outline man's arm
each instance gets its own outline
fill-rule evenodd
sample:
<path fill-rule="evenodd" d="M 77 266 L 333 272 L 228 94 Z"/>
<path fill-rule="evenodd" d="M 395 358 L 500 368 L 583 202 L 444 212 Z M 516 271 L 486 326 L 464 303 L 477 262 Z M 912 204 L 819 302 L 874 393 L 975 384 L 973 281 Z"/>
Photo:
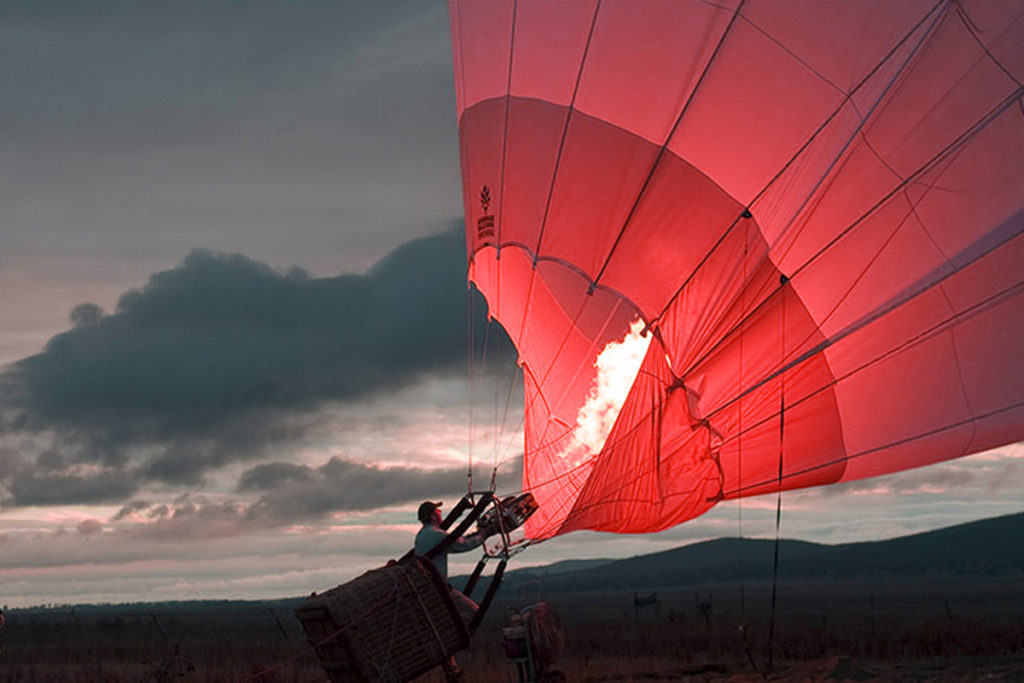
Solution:
<path fill-rule="evenodd" d="M 482 544 L 486 537 L 480 530 L 476 532 L 459 538 L 449 547 L 449 552 L 459 553 L 468 551 L 478 547 Z"/>

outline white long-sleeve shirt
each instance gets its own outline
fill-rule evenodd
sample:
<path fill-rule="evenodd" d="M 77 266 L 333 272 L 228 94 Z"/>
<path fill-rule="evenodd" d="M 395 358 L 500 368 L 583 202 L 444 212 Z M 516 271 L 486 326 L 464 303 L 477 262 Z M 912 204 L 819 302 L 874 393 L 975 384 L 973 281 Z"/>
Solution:
<path fill-rule="evenodd" d="M 433 563 L 438 572 L 446 582 L 448 578 L 448 562 L 447 557 L 448 553 L 458 553 L 468 551 L 480 546 L 485 538 L 479 531 L 456 539 L 446 551 L 432 558 Z M 414 552 L 418 555 L 424 556 L 446 538 L 449 533 L 434 522 L 426 522 L 415 537 Z"/>

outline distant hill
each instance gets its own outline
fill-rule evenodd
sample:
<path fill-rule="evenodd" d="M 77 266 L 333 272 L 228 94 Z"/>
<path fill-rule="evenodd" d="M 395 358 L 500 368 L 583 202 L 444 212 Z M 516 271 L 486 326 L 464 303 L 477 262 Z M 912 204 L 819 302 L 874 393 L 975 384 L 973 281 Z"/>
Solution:
<path fill-rule="evenodd" d="M 779 578 L 786 579 L 845 578 L 939 574 L 963 576 L 991 576 L 1024 572 L 1024 512 L 887 540 L 830 545 L 783 539 L 779 547 Z M 715 581 L 748 580 L 772 578 L 774 540 L 725 538 L 690 545 L 662 552 L 618 560 L 569 561 L 510 572 L 505 578 L 505 591 L 532 581 L 542 580 L 546 592 L 687 586 Z"/>

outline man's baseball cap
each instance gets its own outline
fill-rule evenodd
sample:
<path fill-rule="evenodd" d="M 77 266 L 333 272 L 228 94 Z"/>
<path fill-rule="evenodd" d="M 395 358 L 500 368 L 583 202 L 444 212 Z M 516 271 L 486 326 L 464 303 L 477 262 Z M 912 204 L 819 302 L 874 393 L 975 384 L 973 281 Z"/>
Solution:
<path fill-rule="evenodd" d="M 418 509 L 417 516 L 420 521 L 424 523 L 430 521 L 431 518 L 435 510 L 441 507 L 443 503 L 440 501 L 434 502 L 430 501 L 426 501 L 421 503 Z"/>

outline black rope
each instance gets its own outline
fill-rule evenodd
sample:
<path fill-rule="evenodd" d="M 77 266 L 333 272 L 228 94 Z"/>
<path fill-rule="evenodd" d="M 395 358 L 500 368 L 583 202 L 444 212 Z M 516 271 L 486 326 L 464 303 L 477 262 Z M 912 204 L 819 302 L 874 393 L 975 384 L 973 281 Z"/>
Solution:
<path fill-rule="evenodd" d="M 756 672 L 761 674 L 753 656 L 749 641 L 747 623 L 745 595 L 745 569 L 742 551 L 736 556 L 739 567 L 740 629 L 742 645 L 748 661 Z M 739 371 L 737 381 L 738 388 L 737 393 L 741 392 L 744 379 L 744 346 L 743 342 L 745 335 L 741 332 L 739 336 Z M 742 487 L 743 477 L 743 466 L 742 431 L 737 444 L 737 486 Z M 737 497 L 737 517 L 738 537 L 741 543 L 744 537 L 743 526 L 743 497 Z M 747 227 L 744 244 L 743 271 L 743 281 L 746 282 L 748 277 L 747 266 L 750 227 L 751 223 L 748 220 L 745 224 Z M 738 429 L 743 430 L 743 404 L 740 400 Z"/>
<path fill-rule="evenodd" d="M 514 372 L 509 373 L 508 385 L 502 417 L 498 433 L 505 434 L 509 415 L 511 408 L 511 401 L 518 373 Z M 503 451 L 507 453 L 509 447 L 506 445 L 502 450 L 496 446 L 490 484 L 490 488 L 493 492 L 496 487 L 496 478 L 498 470 L 504 460 L 504 455 Z M 525 414 L 519 424 L 522 425 L 525 423 Z M 515 432 L 518 433 L 518 426 Z M 514 439 L 509 439 L 510 442 Z"/>
<path fill-rule="evenodd" d="M 773 668 L 774 640 L 776 621 L 777 595 L 777 586 L 779 559 L 783 480 L 784 444 L 785 386 L 785 376 L 780 374 L 779 446 L 776 510 L 771 602 L 771 611 L 768 648 L 768 670 Z M 786 353 L 786 304 L 786 295 L 782 296 L 782 332 L 781 337 L 783 359 Z M 788 278 L 783 274 L 780 278 L 780 284 L 784 287 L 788 282 Z"/>
<path fill-rule="evenodd" d="M 468 397 L 469 401 L 468 412 L 468 437 L 467 490 L 467 494 L 472 492 L 473 488 L 472 472 L 474 436 L 474 394 L 475 372 L 474 362 L 475 356 L 475 311 L 473 291 L 473 287 L 467 287 L 467 302 L 466 306 L 467 324 L 467 351 Z"/>

